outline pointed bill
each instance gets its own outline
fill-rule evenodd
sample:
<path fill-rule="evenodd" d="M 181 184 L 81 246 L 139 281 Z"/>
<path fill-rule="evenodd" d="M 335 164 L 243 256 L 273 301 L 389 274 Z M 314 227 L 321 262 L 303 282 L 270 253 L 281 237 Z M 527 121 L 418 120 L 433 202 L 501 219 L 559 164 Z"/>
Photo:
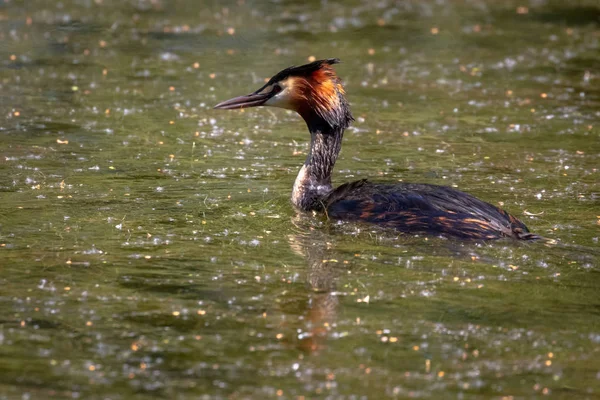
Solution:
<path fill-rule="evenodd" d="M 222 102 L 213 107 L 216 109 L 225 109 L 225 110 L 246 108 L 250 107 L 254 107 L 263 105 L 270 97 L 269 93 L 251 93 L 253 94 L 242 96 L 236 97 Z"/>

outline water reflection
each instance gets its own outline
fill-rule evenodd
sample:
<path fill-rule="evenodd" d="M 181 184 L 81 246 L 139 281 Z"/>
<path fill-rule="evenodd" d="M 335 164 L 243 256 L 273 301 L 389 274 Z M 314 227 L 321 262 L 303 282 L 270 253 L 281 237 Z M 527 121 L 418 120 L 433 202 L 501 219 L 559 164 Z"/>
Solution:
<path fill-rule="evenodd" d="M 339 300 L 336 293 L 336 285 L 339 274 L 337 267 L 337 261 L 334 257 L 334 252 L 331 247 L 332 239 L 321 229 L 315 229 L 314 222 L 309 220 L 312 216 L 300 213 L 291 219 L 296 232 L 288 236 L 291 249 L 297 254 L 303 256 L 307 261 L 306 276 L 307 292 L 305 318 L 306 324 L 305 333 L 300 334 L 298 348 L 308 352 L 316 352 L 326 345 L 328 331 L 335 319 L 339 305 Z"/>

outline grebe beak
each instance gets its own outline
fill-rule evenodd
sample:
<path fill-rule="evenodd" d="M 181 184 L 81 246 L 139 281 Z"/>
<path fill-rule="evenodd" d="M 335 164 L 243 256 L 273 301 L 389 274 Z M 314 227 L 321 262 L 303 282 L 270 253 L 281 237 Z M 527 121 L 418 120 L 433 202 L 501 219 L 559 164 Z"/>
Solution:
<path fill-rule="evenodd" d="M 263 105 L 268 99 L 273 96 L 269 93 L 251 93 L 253 94 L 242 96 L 236 97 L 222 102 L 213 107 L 216 109 L 225 109 L 225 110 L 246 108 L 250 107 L 254 107 Z"/>

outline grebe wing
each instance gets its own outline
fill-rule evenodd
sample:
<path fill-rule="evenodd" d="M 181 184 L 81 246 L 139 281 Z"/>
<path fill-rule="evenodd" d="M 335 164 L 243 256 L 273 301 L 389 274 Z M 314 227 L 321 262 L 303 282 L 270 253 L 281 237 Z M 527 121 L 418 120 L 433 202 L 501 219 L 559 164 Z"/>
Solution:
<path fill-rule="evenodd" d="M 533 238 L 524 224 L 516 218 L 501 209 L 465 193 L 449 187 L 425 184 L 400 183 L 392 185 L 378 184 L 363 180 L 343 184 L 331 192 L 323 202 L 329 218 L 348 220 L 360 220 L 393 228 L 405 232 L 435 234 L 446 234 L 466 238 L 493 239 L 506 236 L 522 239 L 529 239 Z"/>

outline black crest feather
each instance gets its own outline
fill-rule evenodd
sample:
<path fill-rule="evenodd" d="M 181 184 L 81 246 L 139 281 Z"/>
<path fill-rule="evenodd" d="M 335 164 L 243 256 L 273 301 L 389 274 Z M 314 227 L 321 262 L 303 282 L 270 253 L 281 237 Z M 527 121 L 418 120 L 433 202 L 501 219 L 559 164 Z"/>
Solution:
<path fill-rule="evenodd" d="M 337 58 L 330 58 L 328 59 L 318 60 L 305 65 L 297 66 L 292 66 L 285 69 L 281 71 L 270 79 L 270 84 L 287 78 L 291 76 L 307 76 L 320 69 L 325 65 L 331 65 L 340 63 L 340 60 Z"/>
<path fill-rule="evenodd" d="M 267 87 L 275 83 L 286 79 L 291 76 L 301 76 L 305 77 L 320 69 L 325 65 L 331 65 L 341 63 L 340 59 L 336 58 L 331 58 L 327 59 L 318 60 L 304 65 L 298 66 L 293 66 L 286 68 L 275 75 L 263 86 L 254 93 L 259 93 Z"/>

